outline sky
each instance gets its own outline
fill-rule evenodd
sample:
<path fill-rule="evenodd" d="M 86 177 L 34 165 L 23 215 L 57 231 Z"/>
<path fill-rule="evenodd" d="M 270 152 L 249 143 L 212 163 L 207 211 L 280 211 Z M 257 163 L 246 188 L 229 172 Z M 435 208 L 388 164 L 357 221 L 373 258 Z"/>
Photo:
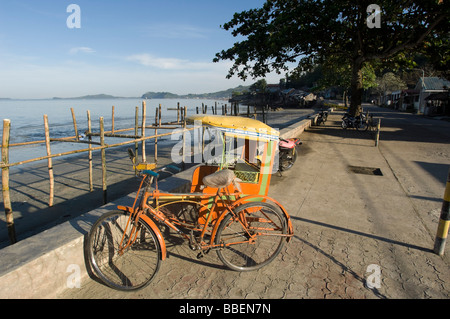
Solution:
<path fill-rule="evenodd" d="M 232 61 L 212 62 L 216 53 L 229 48 L 238 40 L 220 26 L 232 19 L 234 13 L 261 7 L 265 0 L 169 0 L 163 1 L 143 0 L 0 0 L 0 98 L 33 98 L 74 97 L 95 94 L 106 94 L 125 97 L 139 97 L 148 91 L 159 92 L 163 91 L 179 94 L 214 92 L 242 85 L 251 85 L 257 79 L 250 79 L 245 82 L 236 77 L 225 79 Z M 266 77 L 267 83 L 277 83 L 283 75 L 271 74 Z"/>

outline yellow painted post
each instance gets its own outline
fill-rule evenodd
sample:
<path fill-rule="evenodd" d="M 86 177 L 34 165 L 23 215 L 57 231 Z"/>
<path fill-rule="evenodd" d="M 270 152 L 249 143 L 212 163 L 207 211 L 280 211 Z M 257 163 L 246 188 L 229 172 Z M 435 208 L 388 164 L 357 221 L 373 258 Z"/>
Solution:
<path fill-rule="evenodd" d="M 450 223 L 450 170 L 449 170 L 447 178 L 446 186 L 441 212 L 439 223 L 436 236 L 434 250 L 435 253 L 441 256 L 444 254 L 445 245 L 449 229 Z"/>

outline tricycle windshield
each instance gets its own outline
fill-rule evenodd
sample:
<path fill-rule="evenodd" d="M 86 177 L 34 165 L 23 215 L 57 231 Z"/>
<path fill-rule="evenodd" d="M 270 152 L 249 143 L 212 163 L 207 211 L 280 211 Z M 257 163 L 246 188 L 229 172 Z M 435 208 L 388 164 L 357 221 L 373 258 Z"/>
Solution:
<path fill-rule="evenodd" d="M 203 133 L 204 138 L 203 157 L 204 166 L 199 167 L 194 174 L 192 187 L 192 191 L 198 191 L 203 177 L 216 171 L 225 168 L 233 170 L 236 176 L 242 181 L 241 185 L 245 194 L 254 194 L 267 195 L 270 182 L 270 176 L 278 170 L 278 158 L 277 153 L 279 137 L 278 131 L 257 120 L 234 116 L 200 115 L 188 117 L 188 121 L 194 125 L 197 129 L 199 134 Z"/>

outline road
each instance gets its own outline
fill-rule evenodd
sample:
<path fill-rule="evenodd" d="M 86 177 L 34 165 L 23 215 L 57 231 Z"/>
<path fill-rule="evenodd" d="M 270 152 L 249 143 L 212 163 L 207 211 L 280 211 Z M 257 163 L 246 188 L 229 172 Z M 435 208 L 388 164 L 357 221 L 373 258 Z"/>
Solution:
<path fill-rule="evenodd" d="M 446 174 L 450 165 L 450 123 L 371 106 L 365 107 L 383 123 L 379 148 L 375 147 L 373 137 L 369 132 L 361 133 L 354 130 L 343 131 L 340 127 L 340 112 L 333 112 L 325 126 L 311 128 L 300 136 L 303 142 L 299 159 L 294 168 L 280 176 L 274 174 L 269 195 L 280 201 L 290 213 L 295 233 L 294 238 L 275 261 L 258 271 L 241 273 L 224 269 L 214 252 L 198 261 L 188 247 L 168 236 L 169 258 L 164 262 L 155 280 L 145 289 L 129 293 L 115 291 L 91 279 L 83 280 L 81 287 L 67 290 L 58 298 L 145 299 L 265 299 L 268 303 L 272 299 L 437 299 L 450 297 L 449 248 L 442 258 L 432 252 Z M 378 168 L 382 175 L 357 174 L 348 168 L 352 167 Z"/>

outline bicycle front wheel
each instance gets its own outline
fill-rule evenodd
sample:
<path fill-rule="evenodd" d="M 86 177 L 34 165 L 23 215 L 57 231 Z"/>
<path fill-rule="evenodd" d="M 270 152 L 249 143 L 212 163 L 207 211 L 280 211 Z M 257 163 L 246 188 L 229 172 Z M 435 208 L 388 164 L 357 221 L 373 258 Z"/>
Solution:
<path fill-rule="evenodd" d="M 88 235 L 88 255 L 90 263 L 95 273 L 104 283 L 110 287 L 118 290 L 127 291 L 135 290 L 143 288 L 149 284 L 159 269 L 161 258 L 161 248 L 155 233 L 141 218 L 134 227 L 132 222 L 128 223 L 130 214 L 122 211 L 114 211 L 105 214 L 96 221 Z"/>
<path fill-rule="evenodd" d="M 238 207 L 233 213 L 228 213 L 219 226 L 216 237 L 215 243 L 222 246 L 217 252 L 218 256 L 223 263 L 232 270 L 241 271 L 249 271 L 256 270 L 263 267 L 268 264 L 276 258 L 280 252 L 286 241 L 286 237 L 280 235 L 287 235 L 287 229 L 286 220 L 283 214 L 279 208 L 273 205 L 262 202 L 251 202 Z"/>

